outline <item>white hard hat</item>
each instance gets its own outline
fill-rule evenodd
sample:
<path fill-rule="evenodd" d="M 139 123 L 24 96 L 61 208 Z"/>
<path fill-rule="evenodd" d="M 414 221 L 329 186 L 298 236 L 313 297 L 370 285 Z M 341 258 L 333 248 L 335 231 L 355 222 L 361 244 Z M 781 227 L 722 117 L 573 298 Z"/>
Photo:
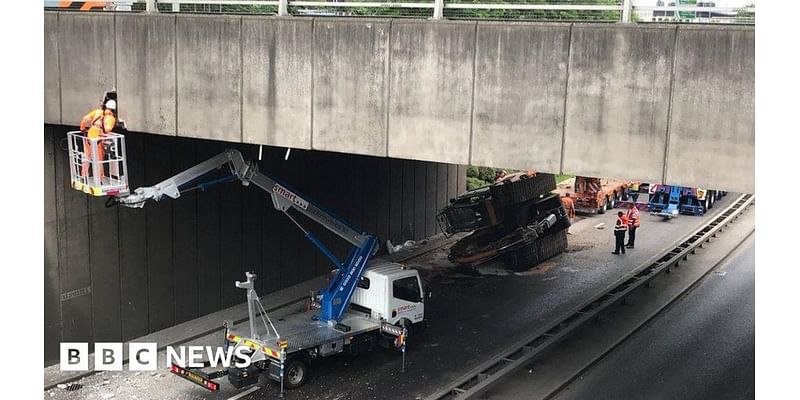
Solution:
<path fill-rule="evenodd" d="M 107 109 L 114 110 L 116 110 L 116 101 L 114 100 L 108 100 L 105 105 Z"/>

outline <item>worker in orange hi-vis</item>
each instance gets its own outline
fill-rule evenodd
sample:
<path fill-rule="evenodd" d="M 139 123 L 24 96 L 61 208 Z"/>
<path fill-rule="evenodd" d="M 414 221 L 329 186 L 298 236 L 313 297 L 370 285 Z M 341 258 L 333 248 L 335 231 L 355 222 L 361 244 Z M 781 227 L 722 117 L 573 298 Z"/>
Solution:
<path fill-rule="evenodd" d="M 117 121 L 116 116 L 116 100 L 108 100 L 101 108 L 93 110 L 85 116 L 83 118 L 80 125 L 80 130 L 86 133 L 87 139 L 84 139 L 84 150 L 86 158 L 91 158 L 93 152 L 96 152 L 96 158 L 99 162 L 104 160 L 103 146 L 102 141 L 97 140 L 92 147 L 90 139 L 99 139 L 112 131 L 116 125 Z M 82 170 L 81 175 L 85 178 L 88 174 L 89 166 L 89 162 L 85 159 L 82 164 Z M 102 165 L 99 165 L 99 171 L 94 172 L 101 182 L 103 177 Z"/>
<path fill-rule="evenodd" d="M 565 197 L 560 198 L 563 206 L 564 206 L 567 216 L 570 222 L 570 224 L 575 217 L 575 204 L 573 199 L 571 198 L 569 193 L 566 193 Z M 569 227 L 567 232 L 569 235 Z"/>
<path fill-rule="evenodd" d="M 634 248 L 635 237 L 636 231 L 640 225 L 640 216 L 639 211 L 634 204 L 630 204 L 629 209 L 626 215 L 628 226 L 629 237 L 628 242 L 626 246 L 628 248 Z"/>
<path fill-rule="evenodd" d="M 625 237 L 625 233 L 628 229 L 627 220 L 624 213 L 621 211 L 618 212 L 618 217 L 616 221 L 614 229 L 615 243 L 615 250 L 611 253 L 616 255 L 621 254 L 625 254 L 625 245 L 624 241 Z"/>

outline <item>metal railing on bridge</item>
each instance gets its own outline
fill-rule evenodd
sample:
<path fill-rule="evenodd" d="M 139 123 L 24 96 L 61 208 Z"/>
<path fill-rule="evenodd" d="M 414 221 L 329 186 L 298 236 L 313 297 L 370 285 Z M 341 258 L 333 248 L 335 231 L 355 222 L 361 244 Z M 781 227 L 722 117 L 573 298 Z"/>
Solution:
<path fill-rule="evenodd" d="M 381 1 L 361 0 L 328 1 L 318 0 L 137 0 L 117 1 L 108 0 L 104 1 L 45 1 L 45 9 L 54 10 L 183 13 L 209 13 L 254 14 L 288 16 L 386 17 L 467 20 L 570 21 L 660 23 L 755 24 L 755 8 L 754 3 L 744 7 L 716 7 L 715 3 L 692 0 L 658 1 L 655 6 L 637 5 L 635 0 L 385 0 Z"/>

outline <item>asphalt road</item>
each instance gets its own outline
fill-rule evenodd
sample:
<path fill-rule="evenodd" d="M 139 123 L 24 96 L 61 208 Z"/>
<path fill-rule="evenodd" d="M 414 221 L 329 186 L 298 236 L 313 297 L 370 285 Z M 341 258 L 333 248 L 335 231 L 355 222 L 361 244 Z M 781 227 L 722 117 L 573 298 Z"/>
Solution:
<path fill-rule="evenodd" d="M 755 397 L 755 237 L 751 236 L 732 256 L 685 296 L 562 390 L 554 398 L 563 400 L 570 399 L 751 399 Z"/>
<path fill-rule="evenodd" d="M 612 255 L 614 213 L 581 218 L 571 229 L 568 251 L 525 273 L 500 276 L 471 276 L 460 273 L 446 260 L 446 251 L 438 251 L 416 259 L 408 265 L 420 269 L 422 274 L 430 279 L 434 297 L 426 306 L 426 315 L 432 325 L 424 334 L 409 342 L 406 373 L 400 373 L 401 359 L 398 353 L 377 351 L 353 357 L 337 356 L 324 359 L 315 365 L 306 385 L 287 394 L 289 399 L 412 399 L 424 397 L 463 374 L 500 350 L 584 302 L 588 298 L 687 235 L 733 201 L 737 195 L 731 194 L 717 203 L 708 217 L 683 216 L 669 221 L 643 214 L 641 227 L 637 233 L 637 247 L 623 256 Z M 101 399 L 105 398 L 146 399 L 227 399 L 241 393 L 231 387 L 223 377 L 221 392 L 212 393 L 162 371 L 154 374 L 124 371 L 93 375 L 81 381 L 85 388 L 75 392 L 53 389 L 44 393 L 46 399 Z M 240 398 L 261 399 L 276 398 L 278 385 L 262 376 L 257 390 Z M 219 345 L 219 334 L 198 339 L 190 344 Z"/>

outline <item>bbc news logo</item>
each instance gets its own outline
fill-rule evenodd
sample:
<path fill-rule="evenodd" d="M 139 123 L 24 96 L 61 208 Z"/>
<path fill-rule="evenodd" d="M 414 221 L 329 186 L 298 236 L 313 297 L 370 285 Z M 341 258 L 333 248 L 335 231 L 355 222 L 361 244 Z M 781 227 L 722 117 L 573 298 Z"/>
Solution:
<path fill-rule="evenodd" d="M 227 368 L 233 365 L 238 368 L 247 368 L 251 362 L 250 348 L 243 346 L 231 346 L 226 348 L 211 346 L 179 346 L 177 349 L 171 346 L 166 347 L 165 367 L 169 369 L 172 363 L 183 368 L 200 368 L 206 366 Z M 128 343 L 128 369 L 132 371 L 154 371 L 158 369 L 158 348 L 157 343 Z M 90 355 L 88 349 L 88 343 L 82 342 L 65 342 L 60 344 L 60 370 L 65 371 L 88 371 Z M 95 343 L 94 362 L 94 371 L 121 371 L 123 367 L 123 343 L 101 343 Z M 204 359 L 209 361 L 204 364 Z"/>

